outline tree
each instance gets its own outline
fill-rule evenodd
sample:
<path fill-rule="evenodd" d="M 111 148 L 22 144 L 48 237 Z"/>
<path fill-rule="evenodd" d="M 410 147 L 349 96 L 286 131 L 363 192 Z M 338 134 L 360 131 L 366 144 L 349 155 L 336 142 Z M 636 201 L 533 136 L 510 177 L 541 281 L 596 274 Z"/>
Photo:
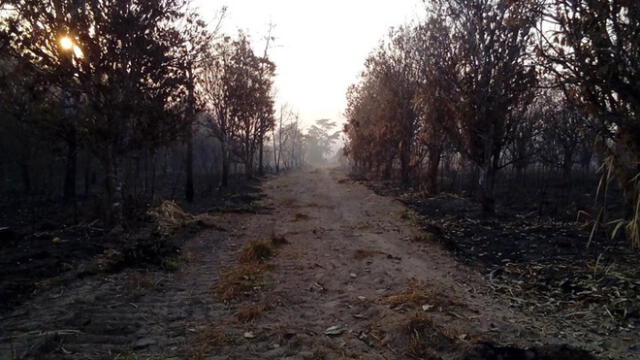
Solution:
<path fill-rule="evenodd" d="M 310 163 L 321 164 L 326 163 L 327 159 L 326 157 L 331 153 L 333 144 L 338 140 L 341 131 L 334 131 L 336 123 L 328 119 L 319 119 L 309 129 L 305 137 L 305 144 L 307 159 Z"/>
<path fill-rule="evenodd" d="M 294 135 L 292 125 L 298 121 L 299 115 L 295 113 L 287 104 L 283 104 L 280 108 L 279 114 L 276 126 L 274 126 L 272 130 L 273 150 L 273 160 L 276 173 L 280 171 L 281 164 L 286 163 L 283 158 L 288 155 L 285 150 L 289 144 L 294 139 Z"/>
<path fill-rule="evenodd" d="M 273 102 L 271 92 L 275 67 L 273 63 L 265 58 L 255 56 L 249 40 L 243 33 L 239 33 L 238 39 L 234 40 L 227 36 L 215 47 L 216 59 L 208 64 L 204 76 L 203 86 L 208 108 L 211 113 L 206 124 L 212 135 L 218 139 L 221 145 L 223 161 L 222 172 L 222 186 L 228 186 L 229 165 L 233 154 L 244 163 L 247 177 L 253 176 L 254 158 L 264 135 L 274 124 Z"/>
<path fill-rule="evenodd" d="M 98 0 L 89 2 L 41 0 L 16 0 L 11 3 L 17 10 L 17 18 L 11 25 L 11 43 L 20 60 L 30 64 L 47 77 L 48 86 L 57 90 L 64 102 L 67 92 L 73 95 L 73 101 L 77 109 L 82 109 L 82 116 L 67 117 L 63 125 L 77 131 L 82 142 L 101 162 L 105 175 L 105 220 L 110 223 L 118 221 L 122 203 L 116 196 L 123 191 L 119 177 L 119 161 L 126 153 L 146 147 L 153 148 L 174 139 L 184 124 L 176 119 L 175 113 L 179 108 L 179 99 L 184 98 L 186 81 L 182 72 L 175 70 L 175 47 L 184 42 L 175 24 L 184 14 L 182 0 Z"/>
<path fill-rule="evenodd" d="M 621 0 L 598 1 L 592 0 L 548 0 L 544 20 L 539 29 L 541 43 L 538 49 L 542 66 L 547 73 L 555 75 L 568 97 L 588 114 L 600 121 L 599 148 L 607 158 L 622 190 L 627 210 L 627 236 L 640 247 L 640 223 L 637 204 L 640 197 L 640 184 L 637 176 L 640 172 L 640 86 L 640 70 L 637 65 L 640 61 L 640 2 Z"/>
<path fill-rule="evenodd" d="M 414 29 L 413 58 L 419 70 L 418 81 L 419 83 L 415 101 L 421 125 L 421 134 L 423 146 L 427 148 L 427 160 L 426 187 L 428 192 L 434 194 L 438 192 L 438 174 L 441 159 L 447 142 L 451 142 L 447 137 L 448 126 L 454 113 L 457 109 L 455 105 L 460 99 L 455 89 L 455 83 L 443 78 L 442 71 L 453 75 L 457 72 L 458 61 L 454 54 L 455 49 L 449 28 L 441 17 L 432 16 Z"/>
<path fill-rule="evenodd" d="M 3 146 L 2 153 L 13 155 L 11 161 L 15 161 L 20 171 L 24 193 L 29 194 L 33 191 L 32 170 L 32 163 L 37 152 L 41 151 L 48 146 L 42 144 L 47 137 L 52 135 L 43 125 L 52 119 L 44 114 L 55 114 L 49 116 L 57 116 L 57 107 L 52 104 L 47 89 L 39 85 L 39 76 L 29 64 L 17 61 L 14 56 L 9 55 L 0 59 L 0 113 L 2 117 L 0 121 L 0 134 L 2 138 L 0 142 Z"/>
<path fill-rule="evenodd" d="M 186 88 L 187 94 L 184 113 L 186 118 L 185 142 L 186 146 L 185 171 L 185 198 L 192 203 L 194 196 L 193 165 L 194 152 L 193 135 L 193 124 L 195 123 L 197 114 L 204 109 L 204 100 L 202 94 L 202 87 L 198 85 L 205 61 L 210 61 L 212 54 L 212 42 L 221 25 L 226 10 L 223 6 L 220 12 L 217 24 L 212 32 L 207 30 L 207 25 L 195 12 L 191 11 L 184 16 L 184 22 L 180 27 L 184 41 L 176 49 L 177 70 L 184 72 L 186 79 Z"/>
<path fill-rule="evenodd" d="M 365 70 L 362 75 L 360 83 L 350 88 L 346 98 L 348 103 L 346 113 L 348 123 L 345 130 L 350 141 L 344 150 L 355 158 L 357 164 L 370 168 L 375 168 L 378 173 L 382 167 L 383 178 L 391 178 L 394 162 L 397 158 L 400 163 L 400 173 L 403 184 L 408 185 L 412 170 L 420 164 L 421 160 L 417 146 L 417 139 L 420 129 L 419 119 L 414 103 L 418 86 L 417 69 L 411 49 L 413 44 L 412 31 L 408 26 L 389 31 L 388 37 L 365 62 Z"/>
<path fill-rule="evenodd" d="M 253 52 L 247 38 L 240 38 L 236 54 L 239 73 L 236 79 L 236 85 L 242 87 L 241 94 L 242 98 L 237 117 L 238 123 L 238 155 L 244 162 L 247 179 L 254 176 L 254 159 L 257 152 L 261 152 L 264 137 L 267 132 L 273 128 L 275 120 L 274 115 L 273 102 L 271 95 L 273 80 L 275 73 L 275 64 L 265 57 L 257 57 Z M 262 161 L 262 155 L 259 160 Z"/>
<path fill-rule="evenodd" d="M 441 26 L 449 27 L 447 36 L 453 48 L 451 54 L 456 71 L 437 66 L 434 72 L 439 100 L 448 103 L 452 112 L 451 117 L 443 122 L 443 127 L 459 145 L 459 150 L 480 168 L 480 200 L 484 214 L 494 214 L 494 190 L 497 171 L 501 168 L 500 156 L 518 115 L 524 109 L 536 80 L 535 69 L 528 64 L 528 48 L 536 16 L 529 2 L 492 0 L 454 0 L 449 2 L 434 1 Z M 449 60 L 441 64 L 451 64 Z"/>

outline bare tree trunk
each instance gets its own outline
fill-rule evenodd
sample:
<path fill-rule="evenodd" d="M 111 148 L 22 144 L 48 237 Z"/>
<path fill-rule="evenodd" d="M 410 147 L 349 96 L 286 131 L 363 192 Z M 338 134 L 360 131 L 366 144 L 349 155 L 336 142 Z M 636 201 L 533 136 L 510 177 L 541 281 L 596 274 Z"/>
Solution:
<path fill-rule="evenodd" d="M 279 168 L 278 155 L 280 151 L 280 147 L 276 148 L 276 137 L 275 130 L 273 130 L 273 150 L 274 166 L 276 174 L 279 173 Z"/>
<path fill-rule="evenodd" d="M 254 155 L 252 154 L 247 156 L 247 158 L 245 162 L 245 175 L 247 180 L 251 180 L 253 178 L 254 166 L 254 158 L 253 160 Z"/>
<path fill-rule="evenodd" d="M 406 141 L 402 141 L 400 145 L 400 156 L 401 176 L 401 180 L 403 185 L 407 186 L 410 182 L 410 152 L 408 144 L 406 144 Z"/>
<path fill-rule="evenodd" d="M 87 197 L 89 196 L 90 187 L 91 183 L 91 179 L 92 157 L 90 153 L 86 152 L 85 166 L 84 171 L 84 196 Z"/>
<path fill-rule="evenodd" d="M 20 163 L 20 167 L 23 185 L 23 189 L 25 194 L 29 194 L 32 190 L 32 186 L 31 177 L 29 166 L 27 161 L 21 161 Z"/>
<path fill-rule="evenodd" d="M 495 170 L 490 162 L 484 164 L 480 167 L 479 188 L 479 199 L 482 209 L 482 214 L 485 216 L 490 216 L 495 214 L 495 201 L 494 197 L 495 177 Z"/>
<path fill-rule="evenodd" d="M 263 159 L 264 145 L 264 135 L 262 134 L 260 135 L 259 144 L 259 175 L 262 176 L 264 175 Z"/>
<path fill-rule="evenodd" d="M 67 153 L 66 166 L 64 187 L 63 191 L 64 199 L 67 201 L 74 199 L 76 195 L 77 150 L 76 132 L 74 128 L 71 132 L 67 141 Z"/>
<path fill-rule="evenodd" d="M 428 155 L 428 161 L 426 179 L 427 185 L 427 189 L 428 193 L 433 194 L 437 194 L 439 190 L 438 187 L 438 175 L 442 152 L 442 147 L 436 147 L 429 150 Z"/>
<path fill-rule="evenodd" d="M 152 170 L 151 171 L 151 176 L 150 195 L 152 199 L 155 197 L 156 181 L 156 176 L 157 172 L 156 165 L 156 158 L 154 153 L 151 154 L 151 160 L 150 158 Z"/>
<path fill-rule="evenodd" d="M 227 187 L 228 185 L 229 169 L 229 157 L 227 153 L 226 147 L 223 143 L 222 148 L 222 167 L 221 182 L 221 186 L 223 187 Z"/>
<path fill-rule="evenodd" d="M 105 189 L 104 210 L 104 223 L 109 226 L 118 224 L 121 220 L 119 214 L 122 205 L 117 200 L 117 166 L 115 157 L 112 149 L 109 149 L 103 162 L 105 173 L 104 183 Z"/>
<path fill-rule="evenodd" d="M 563 165 L 563 174 L 567 183 L 570 183 L 571 172 L 573 165 L 573 150 L 569 149 L 564 149 L 563 162 L 562 167 Z"/>
<path fill-rule="evenodd" d="M 186 162 L 185 173 L 186 177 L 185 188 L 185 197 L 188 202 L 193 202 L 194 198 L 194 190 L 193 167 L 194 150 L 193 145 L 193 130 L 191 122 L 187 127 L 186 142 Z"/>
<path fill-rule="evenodd" d="M 189 67 L 188 72 L 188 105 L 187 114 L 189 123 L 186 130 L 186 141 L 187 145 L 186 150 L 185 179 L 186 177 L 185 188 L 185 197 L 188 202 L 193 202 L 194 196 L 193 162 L 193 123 L 195 120 L 195 94 L 193 73 Z"/>

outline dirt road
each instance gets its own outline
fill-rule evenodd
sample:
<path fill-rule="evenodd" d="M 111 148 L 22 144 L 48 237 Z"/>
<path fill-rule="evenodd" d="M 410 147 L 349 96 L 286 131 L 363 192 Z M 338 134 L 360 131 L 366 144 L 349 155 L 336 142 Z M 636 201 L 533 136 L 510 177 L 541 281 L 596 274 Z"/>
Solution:
<path fill-rule="evenodd" d="M 232 321 L 227 328 L 239 341 L 230 346 L 222 346 L 210 352 L 212 359 L 281 358 L 301 359 L 324 358 L 331 359 L 348 358 L 371 359 L 428 358 L 433 355 L 448 357 L 457 355 L 472 343 L 491 340 L 523 345 L 531 345 L 542 339 L 523 327 L 514 325 L 516 316 L 489 297 L 485 281 L 480 275 L 459 264 L 437 245 L 424 237 L 412 221 L 412 215 L 396 200 L 378 196 L 362 185 L 354 183 L 340 171 L 323 169 L 289 174 L 272 179 L 264 185 L 267 205 L 274 210 L 267 214 L 244 217 L 244 226 L 231 236 L 243 242 L 257 238 L 284 237 L 288 244 L 277 249 L 263 294 L 257 298 L 248 299 L 232 306 L 229 315 L 253 305 L 267 309 L 254 321 L 240 325 Z"/>
<path fill-rule="evenodd" d="M 492 296 L 485 279 L 476 272 L 460 264 L 417 228 L 412 214 L 397 201 L 376 195 L 364 186 L 353 182 L 338 170 L 319 169 L 291 173 L 272 178 L 263 185 L 265 196 L 262 205 L 270 210 L 256 214 L 232 213 L 213 215 L 211 219 L 219 228 L 203 230 L 185 244 L 186 263 L 174 274 L 133 271 L 81 281 L 46 292 L 1 319 L 0 358 L 95 359 L 145 359 L 152 355 L 159 359 L 356 359 L 453 358 L 475 343 L 484 342 L 529 346 L 554 342 L 534 327 L 525 325 L 526 315 L 513 312 Z M 252 288 L 227 302 L 220 298 L 219 283 L 238 265 L 237 254 L 250 241 L 269 241 L 281 239 L 274 254 L 260 269 L 260 279 L 240 278 Z"/>

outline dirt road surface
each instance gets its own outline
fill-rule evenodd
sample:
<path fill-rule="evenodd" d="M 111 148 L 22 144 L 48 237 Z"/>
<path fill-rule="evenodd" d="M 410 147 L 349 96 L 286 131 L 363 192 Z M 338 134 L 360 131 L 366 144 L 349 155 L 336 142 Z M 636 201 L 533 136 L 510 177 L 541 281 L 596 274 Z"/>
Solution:
<path fill-rule="evenodd" d="M 483 342 L 524 347 L 567 341 L 554 336 L 542 319 L 532 319 L 509 308 L 493 296 L 485 278 L 455 260 L 442 248 L 419 231 L 411 213 L 396 200 L 376 195 L 364 186 L 353 182 L 340 170 L 317 169 L 290 173 L 272 178 L 263 185 L 265 210 L 255 214 L 232 213 L 212 215 L 212 221 L 221 228 L 203 230 L 184 245 L 188 260 L 176 274 L 126 272 L 85 281 L 40 295 L 34 300 L 2 318 L 0 353 L 8 357 L 68 359 L 144 359 L 152 355 L 160 359 L 408 359 L 455 358 L 474 344 Z M 275 238 L 281 240 L 273 255 L 263 266 L 260 280 L 251 279 L 251 289 L 227 301 L 221 300 L 218 282 L 238 265 L 237 254 L 249 241 L 271 241 Z"/>

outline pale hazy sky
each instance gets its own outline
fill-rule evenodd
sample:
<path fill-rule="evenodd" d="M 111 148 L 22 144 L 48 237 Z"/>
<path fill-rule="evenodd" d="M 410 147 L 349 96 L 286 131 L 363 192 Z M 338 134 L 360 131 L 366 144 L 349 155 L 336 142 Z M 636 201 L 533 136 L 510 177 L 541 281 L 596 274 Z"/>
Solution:
<path fill-rule="evenodd" d="M 329 118 L 342 123 L 347 87 L 356 80 L 363 67 L 364 60 L 375 47 L 391 26 L 398 26 L 416 19 L 423 13 L 422 0 L 326 0 L 322 1 L 300 0 L 194 0 L 204 19 L 211 22 L 219 9 L 225 4 L 228 8 L 223 27 L 224 33 L 235 34 L 237 29 L 245 30 L 251 37 L 257 52 L 262 53 L 264 45 L 263 39 L 267 32 L 269 23 L 276 25 L 272 35 L 277 38 L 270 51 L 270 56 L 277 66 L 277 76 L 275 84 L 278 91 L 278 103 L 286 102 L 299 112 L 305 126 L 317 119 Z"/>

